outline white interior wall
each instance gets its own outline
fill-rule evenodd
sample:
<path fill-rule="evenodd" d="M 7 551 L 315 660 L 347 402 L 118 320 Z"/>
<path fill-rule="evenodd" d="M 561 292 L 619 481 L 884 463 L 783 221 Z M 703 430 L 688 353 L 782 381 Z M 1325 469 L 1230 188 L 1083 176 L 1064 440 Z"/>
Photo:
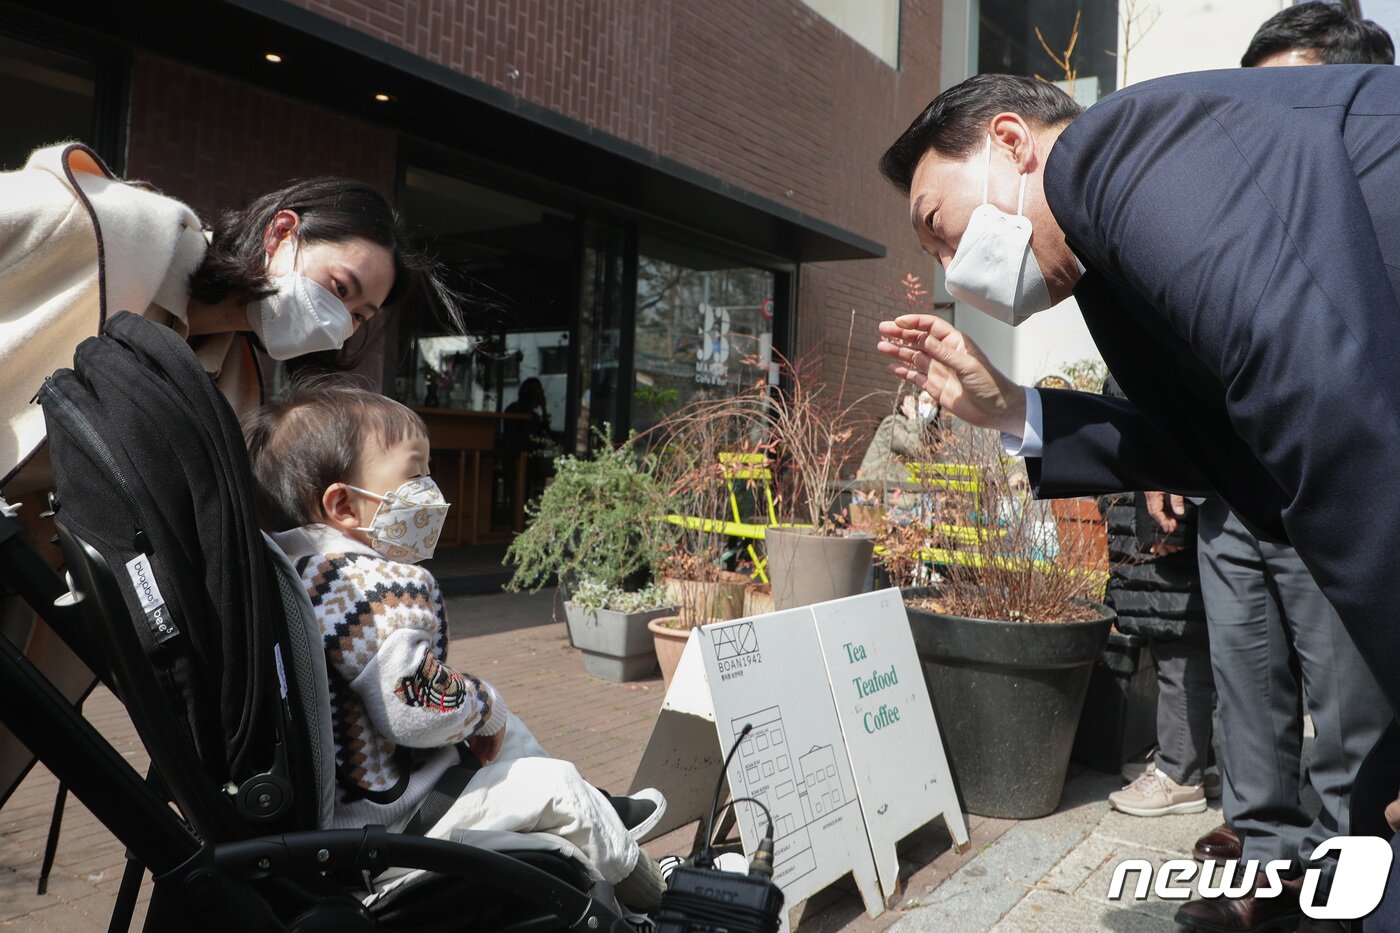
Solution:
<path fill-rule="evenodd" d="M 1133 29 L 1134 45 L 1128 52 L 1127 84 L 1151 78 L 1191 71 L 1238 67 L 1239 59 L 1259 24 L 1289 4 L 1291 0 L 1135 0 L 1140 24 L 1156 17 L 1147 30 Z M 1047 374 L 1062 372 L 1068 364 L 1084 359 L 1100 358 L 1073 298 L 1013 329 L 959 303 L 952 314 L 953 323 L 979 344 L 992 362 L 1020 383 L 1029 384 Z M 941 88 L 946 88 L 975 73 L 977 0 L 945 0 L 942 43 Z M 935 277 L 937 300 L 948 301 L 940 270 Z M 1119 54 L 1123 53 L 1122 20 L 1129 2 L 1120 1 Z"/>
<path fill-rule="evenodd" d="M 1290 0 L 1136 0 L 1136 7 L 1142 22 L 1155 19 L 1145 31 L 1133 28 L 1135 43 L 1127 54 L 1127 84 L 1158 77 L 1193 71 L 1235 68 L 1258 27 L 1268 18 L 1291 4 Z M 1128 2 L 1119 3 L 1119 84 L 1123 85 L 1122 56 L 1124 52 L 1123 20 Z"/>

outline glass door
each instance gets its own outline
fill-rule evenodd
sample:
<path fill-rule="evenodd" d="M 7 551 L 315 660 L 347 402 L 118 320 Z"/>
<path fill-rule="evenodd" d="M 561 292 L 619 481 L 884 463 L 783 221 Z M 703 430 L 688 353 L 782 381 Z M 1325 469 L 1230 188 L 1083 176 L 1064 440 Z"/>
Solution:
<path fill-rule="evenodd" d="M 571 407 L 575 417 L 570 437 L 575 451 L 582 454 L 598 444 L 597 433 L 610 428 L 614 439 L 626 438 L 630 425 L 630 397 L 635 343 L 631 326 L 633 297 L 636 291 L 637 264 L 634 229 L 589 217 L 584 221 L 580 269 L 580 313 L 578 318 L 576 404 Z"/>

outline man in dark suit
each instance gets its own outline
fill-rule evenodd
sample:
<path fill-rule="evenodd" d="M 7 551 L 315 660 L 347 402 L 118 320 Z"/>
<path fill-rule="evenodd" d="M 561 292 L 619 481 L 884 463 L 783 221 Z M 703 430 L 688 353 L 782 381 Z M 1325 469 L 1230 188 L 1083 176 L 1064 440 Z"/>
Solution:
<path fill-rule="evenodd" d="M 972 423 L 1001 429 L 1023 456 L 1039 496 L 1065 496 L 1151 488 L 1222 497 L 1254 531 L 1295 545 L 1375 673 L 1393 707 L 1400 708 L 1400 639 L 1389 589 L 1400 568 L 1400 497 L 1388 495 L 1387 468 L 1400 460 L 1400 199 L 1400 72 L 1387 68 L 1333 67 L 1203 73 L 1152 81 L 1112 96 L 1085 113 L 1045 84 L 1007 76 L 980 75 L 940 95 L 885 155 L 881 170 L 911 196 L 912 219 L 923 245 L 944 264 L 954 295 L 1013 324 L 1073 293 L 1100 350 L 1129 398 L 1124 402 L 1076 393 L 1022 390 L 988 364 L 978 348 L 943 320 L 916 315 L 881 324 L 881 350 L 896 359 L 895 371 L 929 390 L 948 410 Z"/>

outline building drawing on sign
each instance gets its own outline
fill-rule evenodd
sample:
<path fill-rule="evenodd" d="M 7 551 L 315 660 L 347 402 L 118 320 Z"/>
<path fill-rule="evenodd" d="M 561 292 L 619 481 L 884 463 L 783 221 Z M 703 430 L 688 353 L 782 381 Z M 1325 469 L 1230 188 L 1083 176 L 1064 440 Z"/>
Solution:
<path fill-rule="evenodd" d="M 781 886 L 816 870 L 809 825 L 830 819 L 837 810 L 855 801 L 846 771 L 838 766 L 837 750 L 831 745 L 814 746 L 800 755 L 791 748 L 779 707 L 773 706 L 731 721 L 735 735 L 748 723 L 753 730 L 740 747 L 739 766 L 742 777 L 742 793 L 735 789 L 734 797 L 749 796 L 767 806 L 773 820 L 775 849 L 775 877 Z M 758 826 L 761 817 L 754 809 L 744 808 L 751 826 Z"/>
<path fill-rule="evenodd" d="M 850 801 L 853 795 L 844 787 L 837 767 L 835 748 L 830 745 L 814 747 L 799 758 L 800 773 L 805 777 L 801 794 L 809 822 L 826 817 L 834 810 Z"/>

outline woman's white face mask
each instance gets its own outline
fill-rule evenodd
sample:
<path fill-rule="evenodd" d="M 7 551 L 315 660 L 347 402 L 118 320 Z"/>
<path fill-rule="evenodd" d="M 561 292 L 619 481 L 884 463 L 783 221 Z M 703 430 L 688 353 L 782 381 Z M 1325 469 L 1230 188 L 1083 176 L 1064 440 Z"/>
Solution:
<path fill-rule="evenodd" d="M 1017 214 L 1010 215 L 988 202 L 992 139 L 987 137 L 983 204 L 974 210 L 946 272 L 946 287 L 954 297 L 1011 326 L 1017 326 L 1032 315 L 1049 308 L 1053 304 L 1046 282 L 1030 245 L 1033 225 L 1023 212 L 1027 174 L 1021 175 Z"/>
<path fill-rule="evenodd" d="M 295 243 L 291 270 L 273 278 L 276 293 L 250 304 L 247 311 L 250 327 L 273 359 L 284 360 L 315 352 L 339 349 L 354 332 L 354 320 L 340 297 L 295 269 L 299 254 L 299 238 Z"/>

